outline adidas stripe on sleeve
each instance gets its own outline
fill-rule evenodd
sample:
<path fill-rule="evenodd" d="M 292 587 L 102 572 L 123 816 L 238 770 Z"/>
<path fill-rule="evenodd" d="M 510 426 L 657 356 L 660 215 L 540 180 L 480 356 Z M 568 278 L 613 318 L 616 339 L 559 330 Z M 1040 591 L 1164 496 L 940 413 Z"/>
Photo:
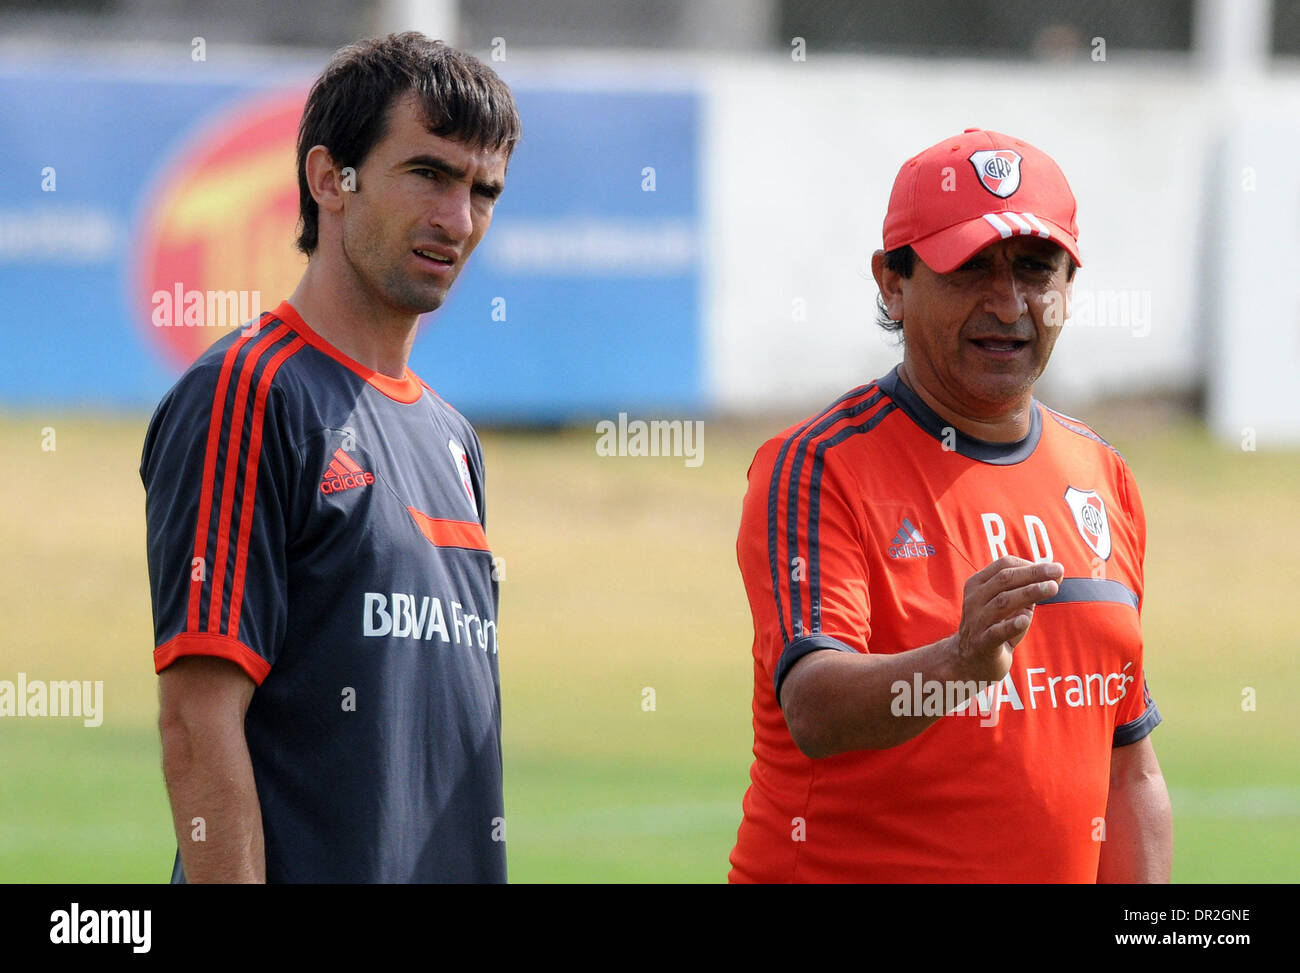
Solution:
<path fill-rule="evenodd" d="M 795 663 L 811 652 L 826 649 L 868 652 L 871 629 L 867 591 L 869 574 L 860 518 L 853 513 L 854 491 L 840 479 L 845 475 L 831 460 L 831 451 L 846 439 L 869 431 L 894 408 L 873 386 L 847 394 L 820 415 L 764 445 L 751 468 L 738 542 L 738 558 L 757 625 L 755 652 L 761 663 L 770 673 L 778 700 L 782 683 Z"/>
<path fill-rule="evenodd" d="M 239 337 L 220 358 L 207 356 L 194 365 L 160 403 L 147 432 L 140 472 L 145 487 L 149 569 L 155 628 L 155 668 L 159 673 L 182 655 L 212 655 L 237 663 L 259 686 L 274 664 L 285 633 L 287 593 L 285 542 L 291 481 L 300 474 L 272 385 L 276 372 L 305 343 L 282 325 Z"/>

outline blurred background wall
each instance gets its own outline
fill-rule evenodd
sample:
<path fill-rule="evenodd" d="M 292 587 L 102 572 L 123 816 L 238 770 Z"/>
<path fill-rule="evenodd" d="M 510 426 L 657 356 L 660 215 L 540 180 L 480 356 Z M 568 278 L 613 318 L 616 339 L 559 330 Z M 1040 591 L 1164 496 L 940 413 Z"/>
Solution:
<path fill-rule="evenodd" d="M 1075 310 L 1039 393 L 1054 404 L 1081 409 L 1102 397 L 1156 392 L 1193 405 L 1229 440 L 1249 426 L 1265 441 L 1300 440 L 1300 414 L 1285 397 L 1300 377 L 1300 285 L 1289 269 L 1300 255 L 1300 184 L 1290 160 L 1300 153 L 1300 0 L 1013 2 L 715 0 L 612 4 L 589 0 L 272 4 L 207 0 L 60 0 L 0 5 L 0 155 L 9 176 L 0 185 L 0 272 L 8 353 L 0 365 L 0 404 L 149 407 L 188 361 L 228 328 L 287 297 L 303 265 L 289 244 L 294 231 L 293 136 L 304 92 L 333 49 L 360 36 L 413 26 L 480 54 L 516 89 L 526 129 L 493 230 L 411 364 L 473 418 L 528 423 L 582 420 L 618 409 L 745 414 L 814 406 L 891 368 L 901 351 L 876 328 L 871 265 L 893 176 L 906 157 L 970 125 L 1010 132 L 1055 156 L 1077 191 L 1085 269 L 1076 283 Z M 194 291 L 205 312 L 187 321 L 181 311 Z M 438 366 L 453 350 L 459 367 L 443 374 Z"/>

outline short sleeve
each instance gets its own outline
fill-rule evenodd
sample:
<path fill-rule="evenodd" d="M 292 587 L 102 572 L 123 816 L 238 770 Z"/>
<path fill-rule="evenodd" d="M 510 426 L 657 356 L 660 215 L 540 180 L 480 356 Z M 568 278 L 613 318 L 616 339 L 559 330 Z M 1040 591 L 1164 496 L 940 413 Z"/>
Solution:
<path fill-rule="evenodd" d="M 1160 722 L 1162 718 L 1149 690 L 1145 675 L 1144 647 L 1139 650 L 1132 682 L 1126 682 L 1126 693 L 1118 706 L 1113 741 L 1113 747 L 1126 746 L 1145 738 Z M 1140 575 L 1137 586 L 1139 621 L 1144 601 L 1144 569 L 1146 542 L 1146 518 L 1138 488 L 1126 463 L 1122 463 L 1123 484 L 1125 511 L 1132 525 L 1138 547 L 1137 559 Z"/>
<path fill-rule="evenodd" d="M 271 388 L 270 375 L 289 349 L 276 353 L 258 357 L 252 349 L 237 357 L 234 349 L 225 360 L 195 365 L 166 396 L 154 414 L 145 440 L 140 471 L 146 494 L 147 547 L 155 636 L 154 664 L 159 674 L 182 655 L 218 656 L 236 663 L 260 686 L 274 664 L 285 636 L 287 610 L 286 515 L 295 466 L 293 446 L 287 442 L 280 396 Z"/>
<path fill-rule="evenodd" d="M 808 654 L 822 649 L 866 653 L 870 639 L 867 560 L 860 526 L 850 494 L 834 468 L 797 435 L 770 441 L 760 449 L 750 469 L 737 546 L 738 560 L 754 620 L 756 663 L 770 675 L 778 701 L 783 681 L 795 663 Z"/>

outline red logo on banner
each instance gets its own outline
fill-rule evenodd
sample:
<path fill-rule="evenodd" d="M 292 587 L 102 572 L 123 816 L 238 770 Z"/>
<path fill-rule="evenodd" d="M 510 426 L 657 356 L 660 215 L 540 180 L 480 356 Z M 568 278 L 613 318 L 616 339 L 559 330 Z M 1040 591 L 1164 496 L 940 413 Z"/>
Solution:
<path fill-rule="evenodd" d="M 186 367 L 213 342 L 289 296 L 305 268 L 305 259 L 294 247 L 299 212 L 295 153 L 296 133 L 306 95 L 305 90 L 258 95 L 238 103 L 205 126 L 183 148 L 150 189 L 136 241 L 131 303 L 155 347 L 176 366 Z"/>

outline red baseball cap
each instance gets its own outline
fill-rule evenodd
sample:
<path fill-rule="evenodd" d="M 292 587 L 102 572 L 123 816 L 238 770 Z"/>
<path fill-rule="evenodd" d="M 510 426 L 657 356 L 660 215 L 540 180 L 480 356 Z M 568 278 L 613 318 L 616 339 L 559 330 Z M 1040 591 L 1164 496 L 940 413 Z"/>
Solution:
<path fill-rule="evenodd" d="M 894 183 L 884 224 L 884 250 L 892 250 L 909 244 L 928 267 L 939 273 L 952 272 L 989 244 L 1017 235 L 1030 235 L 1050 239 L 1067 250 L 1077 265 L 1082 265 L 1077 242 L 1076 202 L 1062 171 L 1049 156 L 1022 140 L 991 131 L 970 128 L 927 149 L 903 164 Z"/>

